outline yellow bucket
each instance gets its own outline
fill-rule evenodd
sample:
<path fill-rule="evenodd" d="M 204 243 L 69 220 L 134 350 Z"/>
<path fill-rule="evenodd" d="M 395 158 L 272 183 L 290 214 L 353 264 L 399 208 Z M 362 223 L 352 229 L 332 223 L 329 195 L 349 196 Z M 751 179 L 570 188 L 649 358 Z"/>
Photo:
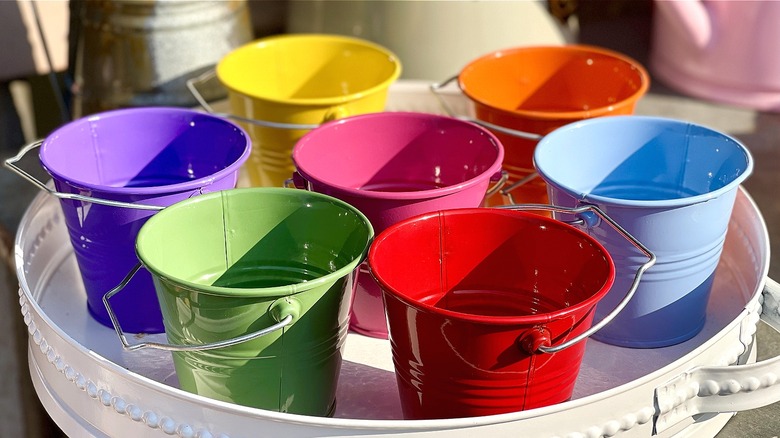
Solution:
<path fill-rule="evenodd" d="M 252 153 L 242 170 L 251 186 L 282 186 L 295 170 L 291 155 L 294 146 L 298 139 L 311 129 L 325 122 L 353 115 L 384 111 L 389 85 L 399 77 L 402 69 L 398 58 L 386 48 L 358 38 L 321 34 L 290 34 L 259 39 L 233 50 L 220 60 L 216 69 L 217 78 L 228 91 L 230 111 L 241 119 L 253 142 Z"/>

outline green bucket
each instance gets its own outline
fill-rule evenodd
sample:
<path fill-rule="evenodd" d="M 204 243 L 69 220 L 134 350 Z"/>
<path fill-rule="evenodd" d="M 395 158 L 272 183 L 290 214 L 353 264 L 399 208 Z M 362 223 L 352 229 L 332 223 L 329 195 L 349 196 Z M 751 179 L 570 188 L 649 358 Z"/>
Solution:
<path fill-rule="evenodd" d="M 364 259 L 373 238 L 373 227 L 361 212 L 340 200 L 313 192 L 282 188 L 248 188 L 222 191 L 195 197 L 166 208 L 154 216 L 141 228 L 136 241 L 136 252 L 142 264 L 151 272 L 161 307 L 167 337 L 174 362 L 181 389 L 211 398 L 247 406 L 289 413 L 323 416 L 332 414 L 344 343 L 348 328 L 350 303 L 359 265 Z"/>

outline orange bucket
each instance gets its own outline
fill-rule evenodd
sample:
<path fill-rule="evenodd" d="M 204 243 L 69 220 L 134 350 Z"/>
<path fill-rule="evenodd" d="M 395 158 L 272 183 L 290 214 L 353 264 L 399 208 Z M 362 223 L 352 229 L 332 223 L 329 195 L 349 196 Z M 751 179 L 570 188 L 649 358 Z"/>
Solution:
<path fill-rule="evenodd" d="M 645 68 L 638 62 L 622 54 L 598 47 L 581 45 L 522 47 L 496 51 L 471 61 L 463 68 L 458 77 L 458 84 L 463 93 L 474 103 L 476 119 L 493 131 L 505 147 L 503 167 L 510 174 L 507 188 L 502 191 L 507 197 L 492 197 L 491 204 L 512 203 L 548 203 L 545 183 L 539 178 L 534 178 L 533 153 L 538 139 L 559 127 L 580 120 L 603 116 L 632 114 L 637 102 L 649 88 L 650 78 Z"/>

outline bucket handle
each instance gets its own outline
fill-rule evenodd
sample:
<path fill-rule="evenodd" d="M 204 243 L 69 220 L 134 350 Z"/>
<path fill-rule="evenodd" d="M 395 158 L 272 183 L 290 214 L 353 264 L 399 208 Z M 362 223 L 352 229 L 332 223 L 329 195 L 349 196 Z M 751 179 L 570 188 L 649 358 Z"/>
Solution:
<path fill-rule="evenodd" d="M 495 185 L 487 189 L 485 197 L 490 197 L 501 190 L 508 180 L 509 176 L 508 172 L 502 169 L 500 172 L 491 177 L 491 181 L 495 179 L 496 180 Z M 284 187 L 287 188 L 308 189 L 309 185 L 307 180 L 298 172 L 294 171 L 292 177 L 285 180 L 284 183 Z"/>
<path fill-rule="evenodd" d="M 252 119 L 228 113 L 217 112 L 206 101 L 198 90 L 196 84 L 201 84 L 213 79 L 216 77 L 216 69 L 212 68 L 196 77 L 187 79 L 186 86 L 197 101 L 208 113 L 218 117 L 233 119 L 242 122 L 271 128 L 295 130 L 296 129 L 307 130 L 314 129 L 320 126 L 319 124 L 295 124 Z M 332 115 L 326 117 L 326 121 L 338 116 Z M 343 108 L 338 109 L 343 112 Z"/>
<path fill-rule="evenodd" d="M 284 185 L 285 188 L 302 189 L 306 190 L 310 190 L 309 183 L 298 171 L 294 171 L 291 177 L 285 180 Z"/>
<path fill-rule="evenodd" d="M 505 170 L 501 170 L 498 175 L 497 180 L 495 174 L 490 180 L 496 179 L 496 183 L 486 191 L 485 198 L 491 197 L 496 193 L 501 191 L 503 193 L 502 189 L 506 184 L 509 178 L 509 173 Z"/>
<path fill-rule="evenodd" d="M 465 116 L 457 116 L 446 102 L 438 91 L 457 79 L 458 78 L 457 74 L 440 83 L 432 83 L 429 87 L 431 91 L 437 99 L 442 107 L 449 116 L 481 125 L 486 128 L 516 137 L 534 141 L 538 141 L 542 139 L 543 135 L 512 129 L 497 125 L 478 119 Z"/>
<path fill-rule="evenodd" d="M 501 194 L 509 199 L 511 204 L 516 204 L 516 203 L 511 193 L 511 191 L 521 186 L 526 184 L 540 176 L 537 172 L 532 172 L 523 178 L 511 184 L 507 187 L 501 190 Z"/>
<path fill-rule="evenodd" d="M 554 353 L 570 347 L 591 336 L 610 322 L 619 314 L 632 298 L 636 291 L 643 273 L 655 264 L 656 256 L 644 245 L 595 205 L 584 204 L 578 207 L 572 208 L 543 204 L 516 204 L 511 205 L 492 207 L 501 209 L 547 211 L 571 214 L 579 217 L 585 224 L 590 225 L 595 223 L 594 218 L 585 214 L 589 211 L 596 214 L 602 221 L 606 221 L 612 228 L 648 257 L 648 261 L 638 267 L 632 283 L 624 297 L 611 312 L 600 321 L 581 334 L 565 342 L 555 346 L 545 346 L 549 341 L 548 335 L 544 329 L 530 332 L 527 339 L 522 340 L 523 346 L 532 353 L 538 351 L 545 353 Z"/>
<path fill-rule="evenodd" d="M 449 78 L 443 82 L 439 83 L 434 83 L 429 86 L 431 91 L 437 99 L 444 110 L 449 116 L 477 124 L 491 130 L 499 132 L 516 137 L 537 142 L 541 140 L 544 136 L 539 134 L 516 130 L 498 125 L 474 118 L 463 116 L 457 116 L 449 105 L 439 92 L 439 90 L 445 87 L 454 81 L 458 79 L 457 75 Z M 538 175 L 534 172 L 520 180 L 511 184 L 505 189 L 501 190 L 501 194 L 508 197 L 511 203 L 515 204 L 510 192 L 534 179 Z"/>
<path fill-rule="evenodd" d="M 300 309 L 297 301 L 281 299 L 273 303 L 269 312 L 278 323 L 254 332 L 229 339 L 206 344 L 188 345 L 182 345 L 152 342 L 144 342 L 136 344 L 130 344 L 120 325 L 117 317 L 110 304 L 110 298 L 120 292 L 132 279 L 142 266 L 139 261 L 119 284 L 104 295 L 102 300 L 106 308 L 113 326 L 125 350 L 133 351 L 145 348 L 150 348 L 168 351 L 179 352 L 200 351 L 211 350 L 236 345 L 265 335 L 283 328 L 291 324 L 298 316 Z"/>
<path fill-rule="evenodd" d="M 41 189 L 58 198 L 62 199 L 75 200 L 115 207 L 158 211 L 166 207 L 151 205 L 129 203 L 92 197 L 73 193 L 65 193 L 59 192 L 51 188 L 17 165 L 18 162 L 30 151 L 41 146 L 44 140 L 37 140 L 25 146 L 13 157 L 9 158 L 4 161 L 5 166 L 17 174 Z"/>

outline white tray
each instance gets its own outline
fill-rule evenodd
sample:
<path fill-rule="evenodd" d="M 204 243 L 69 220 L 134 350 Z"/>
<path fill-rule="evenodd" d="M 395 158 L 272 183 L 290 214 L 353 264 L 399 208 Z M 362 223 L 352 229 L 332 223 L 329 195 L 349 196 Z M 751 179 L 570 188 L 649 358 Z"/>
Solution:
<path fill-rule="evenodd" d="M 777 328 L 779 287 L 766 277 L 769 265 L 768 234 L 758 209 L 746 193 L 740 188 L 721 261 L 717 270 L 705 328 L 697 337 L 679 345 L 657 349 L 626 349 L 589 341 L 572 400 L 556 405 L 522 412 L 477 418 L 415 421 L 402 420 L 388 342 L 353 334 L 348 336 L 337 396 L 337 409 L 333 418 L 310 417 L 253 409 L 209 399 L 178 390 L 170 354 L 156 350 L 123 351 L 114 331 L 95 322 L 86 312 L 86 299 L 57 200 L 42 193 L 33 201 L 22 220 L 16 239 L 16 257 L 22 315 L 29 330 L 29 368 L 39 397 L 54 421 L 71 436 L 232 438 L 262 436 L 470 436 L 482 433 L 504 436 L 580 438 L 604 436 L 714 436 L 731 416 L 722 412 L 751 409 L 780 400 L 780 358 L 744 366 L 755 361 L 754 334 L 760 316 Z"/>

